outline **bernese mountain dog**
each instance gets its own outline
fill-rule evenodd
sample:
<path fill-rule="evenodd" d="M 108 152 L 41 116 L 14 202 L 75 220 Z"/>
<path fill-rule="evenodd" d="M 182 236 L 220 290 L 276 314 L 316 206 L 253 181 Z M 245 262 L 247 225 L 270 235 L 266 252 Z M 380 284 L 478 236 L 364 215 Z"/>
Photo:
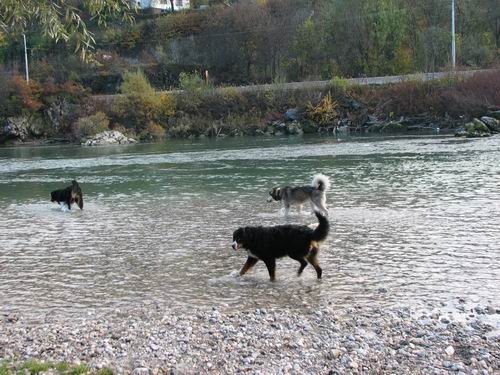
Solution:
<path fill-rule="evenodd" d="M 232 247 L 234 250 L 243 249 L 247 251 L 248 257 L 246 262 L 241 269 L 239 273 L 241 277 L 247 272 L 260 260 L 264 262 L 268 270 L 271 281 L 275 280 L 276 259 L 287 256 L 299 262 L 300 266 L 298 270 L 299 277 L 309 262 L 314 268 L 319 280 L 322 276 L 322 270 L 317 260 L 320 243 L 326 239 L 329 231 L 329 223 L 327 217 L 321 212 L 315 210 L 315 214 L 320 224 L 314 229 L 304 225 L 280 225 L 268 227 L 259 226 L 255 227 L 241 227 L 234 231 Z"/>

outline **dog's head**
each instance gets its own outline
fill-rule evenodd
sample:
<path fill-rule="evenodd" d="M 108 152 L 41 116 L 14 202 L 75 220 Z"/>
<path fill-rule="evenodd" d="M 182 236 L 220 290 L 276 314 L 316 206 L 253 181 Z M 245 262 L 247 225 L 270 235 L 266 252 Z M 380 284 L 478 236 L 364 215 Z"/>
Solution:
<path fill-rule="evenodd" d="M 246 227 L 245 228 L 241 227 L 239 228 L 233 232 L 233 239 L 232 246 L 233 250 L 237 250 L 243 248 L 243 249 L 247 249 L 249 245 L 252 238 L 252 228 Z"/>
<path fill-rule="evenodd" d="M 81 189 L 79 185 L 76 180 L 72 180 L 71 193 L 71 197 L 72 201 L 76 202 L 80 209 L 83 209 L 83 197 Z"/>
<path fill-rule="evenodd" d="M 279 201 L 282 199 L 282 189 L 279 187 L 273 187 L 269 193 L 268 202 L 272 202 L 272 200 Z"/>

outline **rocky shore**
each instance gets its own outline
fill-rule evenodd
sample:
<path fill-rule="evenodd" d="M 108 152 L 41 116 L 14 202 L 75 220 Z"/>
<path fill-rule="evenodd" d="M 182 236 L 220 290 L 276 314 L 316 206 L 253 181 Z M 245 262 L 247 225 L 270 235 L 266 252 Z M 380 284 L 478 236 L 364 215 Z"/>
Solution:
<path fill-rule="evenodd" d="M 81 140 L 80 144 L 83 146 L 90 146 L 113 145 L 120 145 L 136 143 L 138 141 L 133 138 L 128 137 L 118 131 L 114 130 L 112 131 L 105 131 L 97 134 L 92 137 L 86 138 Z"/>
<path fill-rule="evenodd" d="M 259 374 L 360 374 L 364 373 L 481 374 L 494 374 L 500 372 L 500 309 L 490 306 L 467 306 L 463 300 L 459 300 L 457 309 L 451 313 L 441 306 L 424 310 L 404 308 L 366 309 L 359 306 L 339 311 L 332 305 L 301 311 L 286 309 L 256 309 L 252 311 L 203 310 L 195 309 L 177 312 L 154 305 L 123 312 L 118 311 L 101 317 L 93 316 L 77 319 L 47 317 L 35 322 L 11 314 L 0 316 L 0 365 L 4 360 L 4 368 L 16 369 L 16 363 L 32 359 L 43 361 L 66 361 L 74 364 L 85 363 L 92 374 L 103 368 L 111 369 L 113 373 L 152 374 L 244 373 Z"/>

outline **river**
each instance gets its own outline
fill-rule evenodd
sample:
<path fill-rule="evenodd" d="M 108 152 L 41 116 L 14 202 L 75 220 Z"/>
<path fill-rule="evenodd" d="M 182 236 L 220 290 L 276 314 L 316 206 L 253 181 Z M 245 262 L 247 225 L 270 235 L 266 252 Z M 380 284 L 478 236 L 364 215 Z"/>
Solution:
<path fill-rule="evenodd" d="M 298 309 L 323 304 L 343 307 L 355 305 L 366 306 L 422 305 L 448 301 L 458 296 L 478 301 L 497 300 L 500 293 L 500 138 L 465 140 L 448 137 L 371 138 L 343 139 L 315 136 L 290 138 L 237 138 L 173 141 L 157 144 L 90 148 L 67 146 L 0 148 L 0 313 L 21 313 L 34 316 L 45 315 L 83 316 L 92 312 L 103 312 L 149 303 L 182 310 L 192 306 L 241 310 L 265 307 Z M 277 261 L 277 282 L 270 283 L 265 265 L 259 264 L 243 278 L 236 276 L 247 255 L 231 250 L 232 231 L 242 225 L 272 225 L 287 222 L 306 224 L 314 223 L 316 218 L 307 211 L 300 215 L 293 208 L 288 221 L 281 215 L 279 203 L 266 203 L 269 189 L 275 185 L 307 185 L 318 171 L 331 177 L 332 186 L 327 195 L 332 232 L 319 253 L 324 279 L 317 281 L 312 267 L 308 267 L 300 278 L 296 277 L 297 262 L 287 258 Z M 74 177 L 80 182 L 84 195 L 84 209 L 65 210 L 50 201 L 50 191 L 69 185 Z"/>

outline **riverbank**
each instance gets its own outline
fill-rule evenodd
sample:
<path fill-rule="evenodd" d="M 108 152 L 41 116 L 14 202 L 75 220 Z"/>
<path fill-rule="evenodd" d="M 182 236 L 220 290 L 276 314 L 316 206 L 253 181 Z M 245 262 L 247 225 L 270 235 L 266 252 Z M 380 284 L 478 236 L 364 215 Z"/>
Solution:
<path fill-rule="evenodd" d="M 203 310 L 195 309 L 179 312 L 166 310 L 154 304 L 129 311 L 117 311 L 110 315 L 100 317 L 89 315 L 79 319 L 56 319 L 48 315 L 36 322 L 12 315 L 2 316 L 0 322 L 0 360 L 12 369 L 24 361 L 34 359 L 44 362 L 66 362 L 74 364 L 85 364 L 92 373 L 107 367 L 115 373 L 149 374 L 248 373 L 341 374 L 346 373 L 448 373 L 493 374 L 500 370 L 500 307 L 472 305 L 459 298 L 453 311 L 442 305 L 423 310 L 408 308 L 365 308 L 361 306 L 340 310 L 331 305 L 297 311 L 286 309 L 256 309 L 252 311 Z"/>
<path fill-rule="evenodd" d="M 103 132 L 118 131 L 126 138 L 149 142 L 173 138 L 221 137 L 229 136 L 292 135 L 322 133 L 373 134 L 426 134 L 444 132 L 458 132 L 474 119 L 484 116 L 500 118 L 500 70 L 477 73 L 470 77 L 452 75 L 433 81 L 413 80 L 378 86 L 351 84 L 346 80 L 334 79 L 328 85 L 316 86 L 301 85 L 294 88 L 278 84 L 245 91 L 238 87 L 215 88 L 196 81 L 186 86 L 185 90 L 172 93 L 155 93 L 141 72 L 126 76 L 124 86 L 134 88 L 123 95 L 100 97 L 70 94 L 62 90 L 46 102 L 40 102 L 36 110 L 28 110 L 19 102 L 15 111 L 0 113 L 0 143 L 20 144 L 33 141 L 83 143 Z M 144 88 L 139 93 L 137 87 Z"/>

